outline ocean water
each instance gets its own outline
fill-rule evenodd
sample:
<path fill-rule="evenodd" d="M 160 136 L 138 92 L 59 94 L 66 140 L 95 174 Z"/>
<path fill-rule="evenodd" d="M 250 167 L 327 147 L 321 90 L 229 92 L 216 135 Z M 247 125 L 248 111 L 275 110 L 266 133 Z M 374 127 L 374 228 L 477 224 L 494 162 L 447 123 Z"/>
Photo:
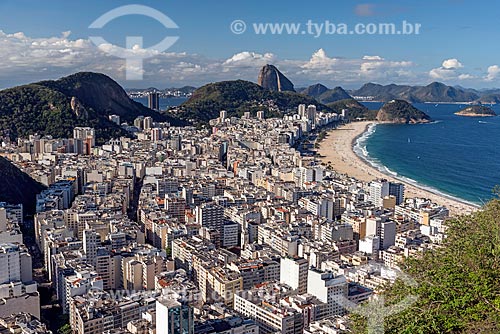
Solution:
<path fill-rule="evenodd" d="M 177 106 L 181 104 L 187 100 L 186 98 L 180 97 L 174 97 L 170 98 L 161 98 L 159 99 L 160 109 L 165 110 L 169 108 L 167 107 Z M 147 97 L 143 97 L 145 98 L 134 98 L 133 100 L 137 102 L 139 102 L 145 106 L 148 106 L 148 101 Z"/>
<path fill-rule="evenodd" d="M 354 151 L 380 170 L 406 181 L 437 192 L 477 204 L 482 204 L 495 196 L 491 190 L 500 183 L 500 117 L 461 117 L 453 114 L 465 106 L 454 104 L 415 104 L 416 107 L 430 115 L 434 122 L 428 124 L 408 125 L 399 125 L 381 124 L 371 127 L 357 142 Z M 382 103 L 371 102 L 364 104 L 371 109 L 378 109 Z M 492 105 L 495 112 L 500 115 L 500 105 Z"/>

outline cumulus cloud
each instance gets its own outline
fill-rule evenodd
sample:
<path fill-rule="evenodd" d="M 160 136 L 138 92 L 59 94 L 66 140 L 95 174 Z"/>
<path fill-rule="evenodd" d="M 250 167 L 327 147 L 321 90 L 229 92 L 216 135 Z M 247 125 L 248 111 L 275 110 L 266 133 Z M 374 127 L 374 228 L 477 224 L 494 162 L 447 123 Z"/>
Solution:
<path fill-rule="evenodd" d="M 336 58 L 332 58 L 328 56 L 324 49 L 320 48 L 320 49 L 313 53 L 309 61 L 301 66 L 302 68 L 307 69 L 330 69 L 336 65 L 340 63 L 340 59 Z"/>
<path fill-rule="evenodd" d="M 402 59 L 388 59 L 380 55 L 362 55 L 358 58 L 330 55 L 322 48 L 312 53 L 309 59 L 282 59 L 278 54 L 262 52 L 243 51 L 223 59 L 208 58 L 202 55 L 183 52 L 162 52 L 142 48 L 138 45 L 129 50 L 124 51 L 116 46 L 106 43 L 96 46 L 87 39 L 71 39 L 71 32 L 63 32 L 58 37 L 33 38 L 21 32 L 10 34 L 0 31 L 0 88 L 41 80 L 54 79 L 80 71 L 94 71 L 107 74 L 125 86 L 142 87 L 154 86 L 163 87 L 188 84 L 197 86 L 210 82 L 237 79 L 256 81 L 260 67 L 268 63 L 274 64 L 294 82 L 296 86 L 320 82 L 328 86 L 341 85 L 355 87 L 366 82 L 420 84 L 424 83 L 430 78 L 444 80 L 452 79 L 457 81 L 474 79 L 490 81 L 500 78 L 500 67 L 494 64 L 488 68 L 488 73 L 475 76 L 462 71 L 464 67 L 461 62 L 454 58 L 444 60 L 440 67 L 429 70 L 422 70 L 413 61 Z M 130 72 L 144 75 L 144 82 L 126 82 L 125 77 L 127 67 L 124 59 L 112 55 L 121 52 L 122 55 L 145 57 L 142 69 L 136 64 L 128 68 Z"/>
<path fill-rule="evenodd" d="M 464 73 L 459 70 L 462 68 L 464 68 L 464 66 L 458 59 L 454 58 L 450 58 L 443 61 L 440 67 L 434 68 L 429 71 L 429 75 L 432 79 L 437 80 L 468 80 L 476 78 L 474 75 L 468 73 Z"/>
<path fill-rule="evenodd" d="M 236 54 L 224 61 L 223 65 L 228 66 L 249 66 L 264 65 L 268 63 L 276 61 L 276 56 L 271 53 L 260 54 L 253 52 L 244 51 Z"/>
<path fill-rule="evenodd" d="M 385 59 L 379 56 L 372 56 L 366 55 L 361 59 L 366 60 L 383 60 Z"/>
<path fill-rule="evenodd" d="M 485 78 L 486 81 L 491 81 L 497 78 L 500 74 L 500 67 L 497 65 L 491 65 L 493 66 L 489 66 L 487 70 L 487 75 Z"/>
<path fill-rule="evenodd" d="M 448 69 L 456 69 L 461 68 L 464 66 L 455 58 L 451 59 L 448 59 L 443 61 L 442 66 L 443 68 Z"/>

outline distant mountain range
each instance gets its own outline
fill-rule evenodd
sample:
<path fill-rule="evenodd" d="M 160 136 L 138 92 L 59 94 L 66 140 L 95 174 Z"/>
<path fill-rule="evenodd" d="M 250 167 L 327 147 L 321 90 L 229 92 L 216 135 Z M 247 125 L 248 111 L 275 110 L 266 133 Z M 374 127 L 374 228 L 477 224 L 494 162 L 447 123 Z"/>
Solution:
<path fill-rule="evenodd" d="M 482 91 L 460 87 L 456 87 L 448 86 L 442 83 L 434 82 L 425 86 L 414 86 L 390 84 L 391 85 L 381 85 L 373 83 L 367 83 L 360 88 L 349 92 L 353 97 L 376 101 L 389 101 L 395 99 L 402 99 L 412 103 L 435 102 L 448 102 L 452 103 L 457 102 L 497 103 L 500 102 L 500 89 L 496 90 L 490 90 Z"/>
<path fill-rule="evenodd" d="M 86 72 L 79 73 L 54 81 L 45 81 L 12 88 L 0 91 L 0 136 L 8 136 L 13 140 L 36 133 L 56 137 L 71 137 L 74 126 L 87 126 L 95 128 L 98 144 L 112 137 L 128 135 L 122 127 L 108 120 L 110 114 L 120 115 L 121 120 L 130 124 L 139 116 L 150 116 L 156 121 L 169 121 L 172 125 L 205 124 L 211 119 L 218 117 L 221 110 L 226 110 L 229 116 L 238 116 L 248 111 L 254 114 L 259 110 L 264 110 L 266 117 L 279 116 L 296 111 L 299 104 L 315 104 L 319 110 L 341 113 L 343 109 L 349 110 L 348 117 L 352 119 L 377 119 L 377 111 L 370 110 L 352 98 L 380 101 L 402 100 L 413 103 L 418 102 L 451 102 L 500 103 L 500 89 L 478 90 L 449 86 L 436 82 L 423 86 L 365 84 L 357 90 L 346 91 L 341 87 L 328 88 L 320 83 L 295 91 L 293 83 L 273 65 L 266 65 L 260 70 L 257 80 L 259 84 L 242 80 L 226 81 L 207 84 L 197 89 L 189 86 L 174 89 L 190 94 L 190 98 L 179 106 L 163 112 L 156 112 L 130 99 L 125 90 L 110 78 L 103 74 Z M 157 89 L 149 88 L 143 91 L 152 91 Z"/>

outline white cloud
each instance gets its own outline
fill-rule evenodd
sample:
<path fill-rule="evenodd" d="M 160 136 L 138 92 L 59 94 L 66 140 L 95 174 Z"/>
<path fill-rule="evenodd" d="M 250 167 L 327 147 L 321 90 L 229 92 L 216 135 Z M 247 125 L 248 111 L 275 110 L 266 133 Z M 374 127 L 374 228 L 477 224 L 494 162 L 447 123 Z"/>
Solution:
<path fill-rule="evenodd" d="M 325 69 L 330 69 L 334 66 L 338 64 L 341 60 L 337 58 L 330 58 L 326 53 L 324 49 L 320 48 L 315 52 L 312 55 L 309 61 L 301 66 L 302 68 L 307 69 L 316 69 L 320 68 Z"/>
<path fill-rule="evenodd" d="M 442 80 L 453 78 L 455 76 L 455 72 L 452 70 L 447 69 L 442 67 L 438 67 L 440 68 L 435 68 L 430 70 L 429 72 L 429 76 L 433 79 Z"/>
<path fill-rule="evenodd" d="M 372 56 L 366 55 L 361 59 L 366 60 L 383 60 L 385 59 L 379 56 Z"/>
<path fill-rule="evenodd" d="M 499 76 L 500 72 L 500 66 L 496 65 L 491 65 L 493 66 L 489 66 L 487 70 L 487 75 L 485 78 L 486 81 L 491 81 L 495 79 Z"/>
<path fill-rule="evenodd" d="M 461 68 L 464 66 L 455 58 L 451 59 L 448 59 L 443 61 L 442 66 L 443 68 L 448 69 L 456 69 Z"/>
<path fill-rule="evenodd" d="M 247 66 L 264 65 L 268 63 L 276 61 L 276 56 L 271 53 L 260 54 L 253 52 L 244 51 L 236 54 L 231 57 L 225 61 L 224 61 L 223 65 L 230 66 Z"/>
<path fill-rule="evenodd" d="M 329 54 L 321 48 L 314 52 L 309 59 L 284 59 L 273 53 L 244 51 L 235 54 L 225 59 L 208 58 L 201 55 L 182 52 L 162 52 L 144 49 L 138 46 L 124 52 L 134 55 L 147 56 L 143 63 L 142 72 L 139 67 L 130 69 L 133 73 L 144 74 L 144 82 L 125 82 L 126 65 L 125 60 L 111 55 L 121 49 L 110 44 L 96 46 L 86 39 L 70 39 L 71 32 L 63 32 L 58 37 L 33 38 L 21 32 L 8 34 L 0 30 L 0 87 L 7 87 L 18 84 L 57 78 L 80 71 L 93 71 L 105 73 L 125 86 L 144 87 L 152 86 L 163 87 L 188 84 L 198 86 L 209 82 L 238 79 L 256 81 L 260 67 L 268 63 L 274 64 L 298 86 L 319 82 L 332 87 L 338 85 L 356 87 L 366 82 L 418 84 L 426 83 L 429 79 L 450 80 L 500 80 L 500 67 L 494 64 L 488 68 L 488 73 L 475 76 L 462 71 L 464 66 L 455 58 L 444 60 L 440 67 L 429 70 L 422 69 L 412 61 L 403 59 L 387 59 L 379 55 L 360 55 L 360 58 L 348 58 Z"/>
<path fill-rule="evenodd" d="M 475 77 L 475 76 L 470 74 L 460 74 L 458 77 L 458 79 L 463 80 L 467 80 L 476 78 Z"/>
<path fill-rule="evenodd" d="M 463 73 L 460 69 L 465 67 L 458 59 L 454 58 L 450 58 L 443 61 L 440 67 L 432 69 L 428 73 L 431 78 L 435 80 L 451 80 L 455 81 L 464 80 L 468 80 L 476 78 L 474 75 L 467 73 Z"/>

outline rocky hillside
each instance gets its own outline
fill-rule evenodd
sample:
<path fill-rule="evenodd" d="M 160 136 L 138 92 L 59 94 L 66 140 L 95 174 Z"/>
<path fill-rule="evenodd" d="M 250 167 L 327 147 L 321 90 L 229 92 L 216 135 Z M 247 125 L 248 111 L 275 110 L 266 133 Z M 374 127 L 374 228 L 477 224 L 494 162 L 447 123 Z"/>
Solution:
<path fill-rule="evenodd" d="M 8 133 L 12 140 L 35 133 L 57 137 L 71 137 L 74 126 L 89 126 L 95 128 L 98 142 L 114 137 L 126 134 L 121 127 L 108 120 L 109 114 L 118 114 L 123 121 L 132 122 L 138 115 L 150 116 L 157 121 L 169 121 L 175 124 L 184 124 L 178 120 L 168 115 L 158 113 L 128 98 L 126 92 L 113 80 L 105 75 L 97 73 L 82 72 L 54 81 L 45 81 L 12 88 L 0 91 L 0 129 L 4 134 Z"/>
<path fill-rule="evenodd" d="M 348 113 L 347 118 L 352 121 L 357 120 L 375 120 L 377 115 L 378 110 L 369 110 L 368 108 L 357 101 L 351 98 L 352 99 L 345 99 L 330 103 L 326 105 L 334 112 L 340 114 L 343 109 L 347 109 Z"/>
<path fill-rule="evenodd" d="M 330 89 L 323 85 L 319 83 L 311 86 L 300 92 L 303 94 L 310 96 L 314 98 L 320 102 L 325 104 L 347 99 L 353 99 L 342 87 L 337 87 Z"/>
<path fill-rule="evenodd" d="M 0 202 L 7 202 L 13 204 L 23 204 L 23 207 L 26 214 L 32 214 L 35 212 L 36 204 L 36 195 L 46 188 L 45 186 L 32 179 L 30 176 L 20 170 L 8 160 L 0 156 L 0 177 L 2 181 L 0 184 Z"/>
<path fill-rule="evenodd" d="M 290 91 L 294 92 L 294 86 L 292 82 L 284 75 L 273 65 L 268 64 L 263 67 L 260 71 L 258 78 L 258 85 L 265 89 L 273 91 L 283 92 L 284 91 Z"/>
<path fill-rule="evenodd" d="M 391 100 L 383 105 L 379 111 L 377 115 L 377 120 L 381 122 L 395 123 L 400 124 L 408 124 L 425 123 L 430 122 L 430 118 L 428 115 L 414 107 L 408 102 L 403 100 Z"/>
<path fill-rule="evenodd" d="M 480 105 L 474 105 L 472 106 L 468 106 L 462 109 L 455 113 L 455 115 L 470 117 L 487 117 L 496 116 L 496 114 L 494 110 L 488 107 Z"/>
<path fill-rule="evenodd" d="M 201 87 L 194 92 L 191 98 L 180 106 L 178 116 L 188 121 L 195 123 L 205 123 L 214 118 L 218 118 L 220 110 L 226 110 L 229 116 L 235 116 L 242 115 L 244 111 L 249 111 L 254 114 L 259 110 L 264 110 L 266 117 L 277 116 L 282 116 L 281 111 L 296 111 L 299 104 L 316 104 L 319 110 L 330 110 L 324 105 L 319 103 L 313 98 L 294 92 L 280 92 L 267 90 L 256 84 L 248 81 L 237 80 L 235 81 L 226 81 L 209 84 Z"/>

